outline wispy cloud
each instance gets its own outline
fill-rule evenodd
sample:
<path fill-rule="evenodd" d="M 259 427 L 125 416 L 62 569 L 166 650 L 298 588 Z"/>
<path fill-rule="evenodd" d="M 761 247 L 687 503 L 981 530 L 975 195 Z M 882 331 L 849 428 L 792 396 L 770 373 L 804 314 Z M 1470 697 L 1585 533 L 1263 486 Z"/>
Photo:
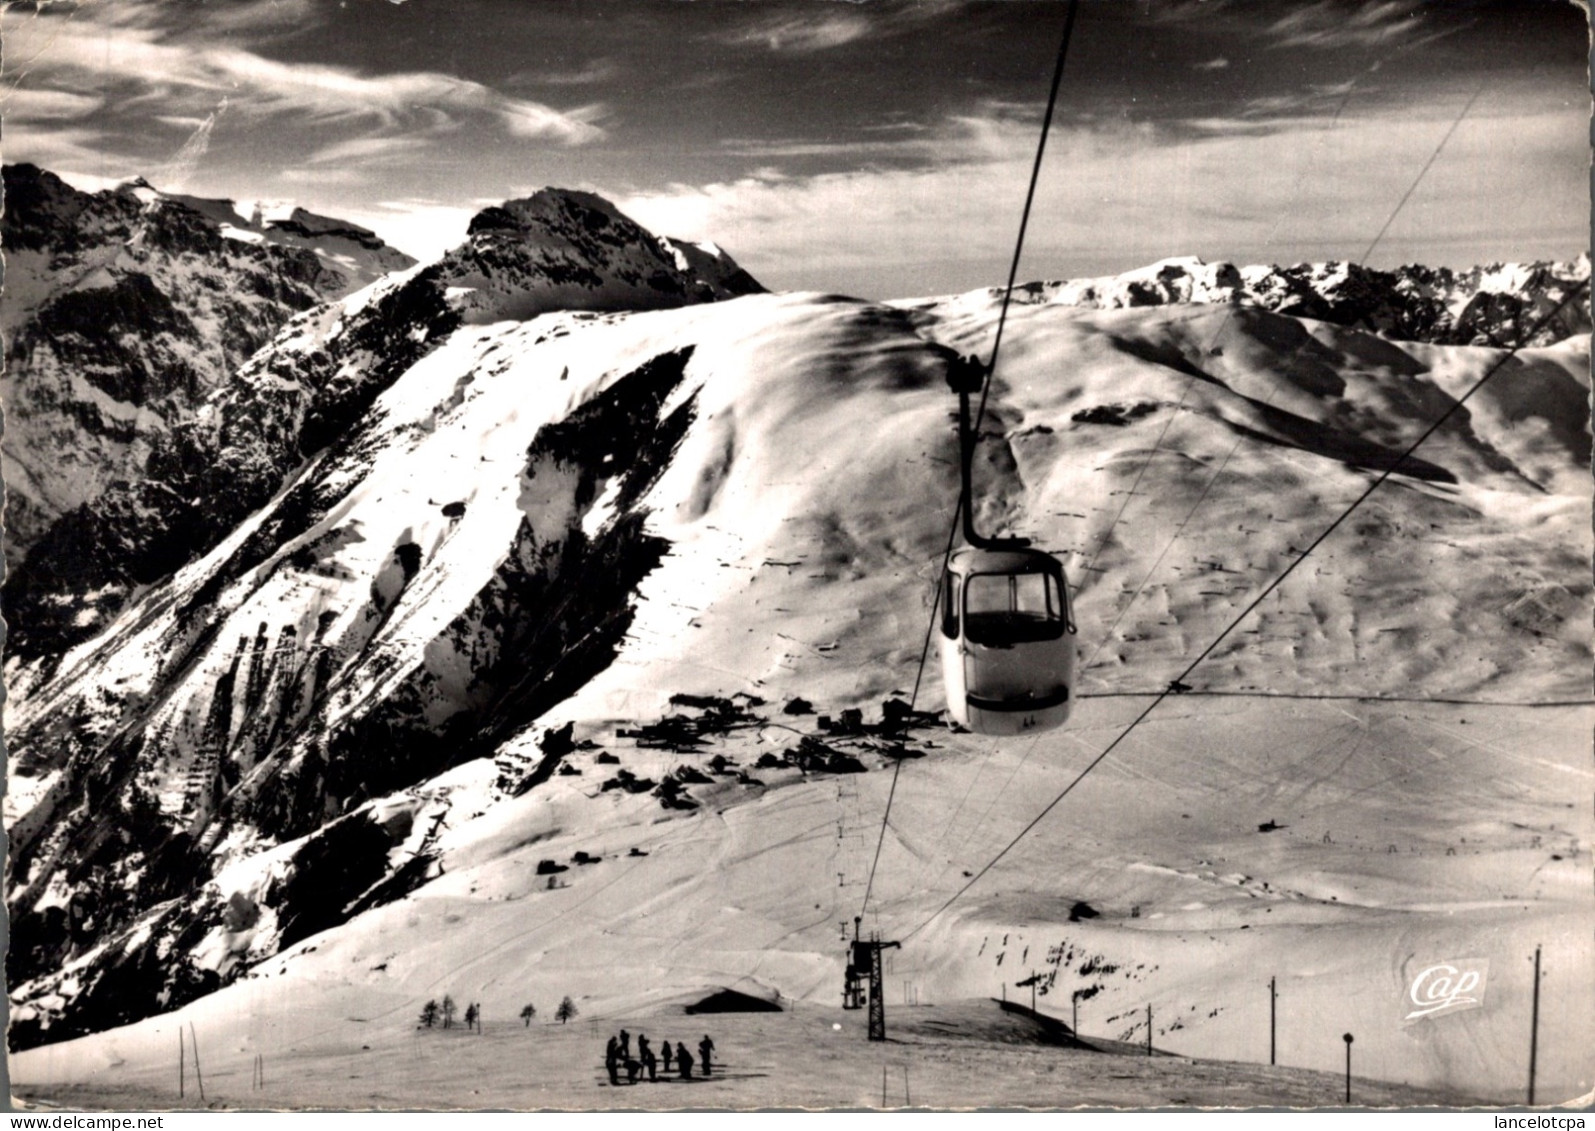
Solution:
<path fill-rule="evenodd" d="M 175 16 L 191 29 L 201 31 L 214 38 L 241 35 L 254 36 L 301 32 L 320 23 L 314 0 L 235 0 L 227 4 L 206 3 L 199 7 L 185 5 L 167 17 Z M 150 24 L 161 16 L 153 9 L 137 18 Z M 97 0 L 72 0 L 85 9 L 94 9 Z"/>
<path fill-rule="evenodd" d="M 932 140 L 895 140 L 827 141 L 797 138 L 727 138 L 720 141 L 719 150 L 727 156 L 751 157 L 769 160 L 798 157 L 850 157 L 874 160 L 943 157 Z"/>
<path fill-rule="evenodd" d="M 1238 130 L 1250 126 L 1255 128 L 1266 124 L 1271 128 L 1301 128 L 1315 118 L 1328 124 L 1332 119 L 1333 111 L 1342 106 L 1355 87 L 1355 79 L 1338 83 L 1314 85 L 1292 92 L 1252 97 L 1238 103 L 1222 120 L 1226 125 L 1213 125 L 1213 129 L 1220 131 L 1226 128 Z M 1192 120 L 1192 126 L 1201 124 Z"/>
<path fill-rule="evenodd" d="M 837 5 L 815 5 L 815 10 L 799 14 L 777 13 L 721 35 L 719 40 L 732 46 L 763 47 L 773 52 L 805 54 L 829 50 L 861 39 L 871 31 L 872 21 L 864 11 L 842 9 Z"/>
<path fill-rule="evenodd" d="M 1146 128 L 1058 130 L 1050 144 L 1022 269 L 1023 278 L 1105 273 L 1180 254 L 1251 261 L 1358 256 L 1408 187 L 1446 122 L 1393 110 L 1331 129 L 1317 117 L 1302 120 L 1300 129 L 1255 132 L 1232 128 L 1150 144 Z M 970 264 L 989 264 L 979 275 L 998 282 L 1028 178 L 1035 134 L 1025 124 L 998 117 L 977 130 L 967 121 L 943 127 L 960 161 L 916 168 L 868 168 L 809 176 L 753 177 L 632 195 L 616 203 L 650 229 L 690 239 L 715 239 L 769 286 L 847 288 L 879 298 L 938 292 L 971 275 Z M 1404 212 L 1385 249 L 1390 256 L 1451 263 L 1456 255 L 1508 259 L 1527 246 L 1566 256 L 1582 248 L 1585 198 L 1582 163 L 1567 160 L 1569 140 L 1582 136 L 1579 112 L 1524 106 L 1515 117 L 1463 124 Z M 1477 193 L 1476 170 L 1503 167 L 1496 148 L 1510 135 L 1515 156 L 1507 180 L 1486 198 Z M 1237 181 L 1234 169 L 1254 171 Z"/>
<path fill-rule="evenodd" d="M 139 163 L 123 160 L 107 153 L 104 132 L 95 128 L 58 122 L 44 131 L 19 131 L 13 127 L 7 114 L 5 157 L 7 162 L 25 161 L 34 163 L 60 175 L 70 183 L 78 184 L 78 177 L 99 184 L 114 184 L 135 174 L 142 174 L 147 167 Z"/>
<path fill-rule="evenodd" d="M 124 111 L 157 101 L 164 115 L 206 115 L 223 95 L 232 98 L 235 114 L 247 117 L 289 116 L 307 124 L 336 124 L 381 131 L 448 126 L 472 117 L 495 121 L 512 135 L 567 145 L 584 145 L 606 136 L 598 122 L 604 109 L 596 104 L 563 111 L 532 100 L 510 97 L 477 82 L 433 70 L 369 74 L 347 67 L 279 61 L 232 43 L 230 39 L 183 35 L 151 27 L 126 14 L 130 9 L 100 5 L 77 8 L 70 18 L 40 14 L 26 20 L 11 12 L 5 23 L 8 53 L 19 49 L 49 69 L 50 83 L 13 91 L 8 126 L 28 126 L 82 115 L 83 98 L 112 99 Z"/>
<path fill-rule="evenodd" d="M 427 145 L 427 139 L 411 136 L 365 137 L 352 138 L 328 144 L 317 149 L 306 158 L 304 163 L 309 166 L 348 164 L 370 167 L 402 159 Z"/>
<path fill-rule="evenodd" d="M 172 159 L 154 174 L 155 182 L 161 184 L 167 191 L 181 192 L 186 189 L 188 180 L 208 150 L 215 124 L 228 108 L 228 99 L 224 96 L 214 110 L 196 125 Z"/>
<path fill-rule="evenodd" d="M 561 87 L 598 85 L 614 78 L 620 73 L 620 66 L 614 59 L 600 58 L 574 68 L 519 72 L 506 81 L 505 85 L 512 87 L 523 85 L 541 85 Z"/>
<path fill-rule="evenodd" d="M 1402 52 L 1456 34 L 1470 24 L 1464 5 L 1431 4 L 1420 0 L 1297 0 L 1291 4 L 1235 3 L 1230 0 L 1201 0 L 1197 3 L 1170 3 L 1150 9 L 1143 18 L 1149 25 L 1190 29 L 1190 33 L 1204 33 L 1215 44 L 1223 37 L 1230 43 L 1255 44 L 1267 50 L 1304 50 L 1327 53 L 1346 52 L 1348 65 L 1359 65 L 1358 51 Z M 1195 70 L 1221 69 L 1228 64 L 1226 55 L 1192 65 Z M 1462 9 L 1462 14 L 1443 10 L 1447 8 Z"/>
<path fill-rule="evenodd" d="M 106 103 L 102 96 L 62 90 L 10 88 L 0 90 L 0 111 L 9 120 L 25 122 L 34 121 L 67 121 L 81 119 L 101 109 Z"/>
<path fill-rule="evenodd" d="M 1006 153 L 1013 137 L 1038 128 L 1042 106 L 987 98 L 960 113 L 946 115 L 938 122 L 902 120 L 860 126 L 848 139 L 801 137 L 738 137 L 722 139 L 718 148 L 726 155 L 775 161 L 786 158 L 832 157 L 853 159 L 856 163 L 883 166 L 913 166 L 953 164 L 984 160 L 998 153 Z"/>
<path fill-rule="evenodd" d="M 174 129 L 192 131 L 203 125 L 207 118 L 188 115 L 154 115 L 151 120 Z"/>
<path fill-rule="evenodd" d="M 1426 25 L 1418 5 L 1412 0 L 1369 0 L 1363 3 L 1348 3 L 1343 0 L 1319 0 L 1315 3 L 1293 7 L 1284 15 L 1267 26 L 1265 32 L 1276 47 L 1289 48 L 1300 47 L 1327 50 L 1357 47 L 1399 46 L 1413 40 Z"/>

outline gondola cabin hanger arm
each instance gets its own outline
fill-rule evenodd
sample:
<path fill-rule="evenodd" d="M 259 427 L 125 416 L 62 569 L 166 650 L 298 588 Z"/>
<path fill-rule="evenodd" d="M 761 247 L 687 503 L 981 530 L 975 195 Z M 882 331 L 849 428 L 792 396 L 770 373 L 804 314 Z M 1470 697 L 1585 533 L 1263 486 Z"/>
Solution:
<path fill-rule="evenodd" d="M 949 557 L 943 582 L 940 651 L 950 721 L 982 735 L 1012 735 L 1038 732 L 1061 726 L 1070 715 L 1075 662 L 1075 625 L 1070 612 L 1067 579 L 1059 561 L 1020 538 L 987 538 L 974 525 L 972 466 L 977 437 L 971 418 L 970 396 L 983 388 L 988 372 L 976 357 L 956 360 L 949 368 L 948 382 L 959 397 L 960 507 L 965 545 Z"/>

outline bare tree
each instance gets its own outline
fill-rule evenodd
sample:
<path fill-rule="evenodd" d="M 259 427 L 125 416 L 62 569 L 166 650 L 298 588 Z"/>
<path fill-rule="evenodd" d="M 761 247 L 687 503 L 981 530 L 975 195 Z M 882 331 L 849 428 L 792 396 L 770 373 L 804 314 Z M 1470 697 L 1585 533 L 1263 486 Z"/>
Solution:
<path fill-rule="evenodd" d="M 443 1027 L 446 1029 L 451 1027 L 455 1015 L 457 1011 L 457 1006 L 451 996 L 445 995 L 441 1007 L 441 1011 L 443 1019 Z"/>

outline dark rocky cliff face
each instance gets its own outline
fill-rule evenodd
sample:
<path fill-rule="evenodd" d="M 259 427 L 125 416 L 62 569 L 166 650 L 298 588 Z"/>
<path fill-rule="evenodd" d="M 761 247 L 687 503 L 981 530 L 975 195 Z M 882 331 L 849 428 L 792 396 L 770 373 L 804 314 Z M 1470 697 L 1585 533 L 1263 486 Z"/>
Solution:
<path fill-rule="evenodd" d="M 337 311 L 320 310 L 293 322 L 276 346 L 262 351 L 205 401 L 205 413 L 189 413 L 153 445 L 143 479 L 114 483 L 100 498 L 71 512 L 53 524 L 9 578 L 4 589 L 13 655 L 27 660 L 58 655 L 92 635 L 123 606 L 131 589 L 156 582 L 215 546 L 239 521 L 266 502 L 304 459 L 334 443 L 396 375 L 422 356 L 459 321 L 445 303 L 435 267 L 391 289 L 321 341 L 316 334 Z M 292 494 L 277 520 L 277 528 L 308 518 L 318 507 L 312 488 Z M 239 550 L 238 569 L 247 568 L 258 551 L 259 539 Z"/>
<path fill-rule="evenodd" d="M 483 210 L 472 222 L 466 243 L 347 314 L 338 303 L 302 314 L 219 388 L 186 370 L 179 339 L 194 318 L 147 283 L 125 280 L 112 291 L 73 296 L 66 311 L 49 313 L 49 325 L 67 331 L 61 343 L 40 333 L 26 339 L 85 358 L 104 356 L 99 383 L 122 388 L 171 385 L 208 394 L 202 402 L 190 393 L 141 445 L 141 466 L 37 532 L 31 552 L 13 567 L 3 592 L 13 655 L 29 660 L 57 656 L 102 628 L 135 588 L 157 581 L 211 549 L 245 516 L 264 504 L 305 460 L 335 443 L 389 384 L 462 323 L 526 318 L 552 309 L 623 310 L 680 306 L 760 289 L 726 256 L 680 257 L 596 195 L 545 190 L 530 198 Z M 110 325 L 142 318 L 138 334 L 102 334 L 92 343 L 78 341 L 70 331 L 103 308 Z M 19 437 L 28 459 L 42 458 L 42 446 Z M 311 271 L 314 257 L 297 248 L 291 259 Z M 300 490 L 294 504 L 310 514 L 316 505 Z M 183 212 L 182 223 L 203 230 L 198 213 Z M 70 448 L 77 435 L 70 428 L 55 444 Z M 299 310 L 314 302 L 307 289 L 297 299 Z M 119 196 L 107 206 L 129 210 Z M 694 262 L 712 271 L 695 274 Z"/>
<path fill-rule="evenodd" d="M 294 314 L 360 287 L 379 274 L 413 262 L 366 232 L 307 215 L 277 233 L 232 214 L 227 202 L 168 196 L 137 182 L 93 194 L 78 191 L 47 171 L 22 163 L 4 167 L 5 206 L 0 235 L 7 259 L 3 321 L 6 369 L 0 388 L 8 414 L 3 449 L 8 495 L 6 556 L 13 569 L 63 514 L 97 501 L 112 484 L 144 481 L 150 454 Z M 344 245 L 360 246 L 360 256 L 343 254 Z"/>
<path fill-rule="evenodd" d="M 1276 268 L 1247 282 L 1258 303 L 1277 312 L 1362 327 L 1402 340 L 1515 348 L 1549 344 L 1591 329 L 1588 295 L 1552 313 L 1588 273 L 1588 263 L 1536 263 L 1517 268 L 1474 268 L 1466 271 L 1412 266 L 1386 272 L 1348 263 L 1337 273 L 1334 265 Z"/>

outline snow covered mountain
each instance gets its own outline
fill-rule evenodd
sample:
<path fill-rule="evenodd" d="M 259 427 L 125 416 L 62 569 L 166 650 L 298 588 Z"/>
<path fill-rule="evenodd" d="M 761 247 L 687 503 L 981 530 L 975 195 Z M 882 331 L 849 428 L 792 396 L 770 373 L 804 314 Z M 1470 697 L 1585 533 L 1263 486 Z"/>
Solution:
<path fill-rule="evenodd" d="M 13 570 L 5 589 L 13 656 L 55 656 L 101 627 L 134 588 L 152 583 L 218 543 L 239 522 L 273 495 L 305 457 L 342 440 L 387 385 L 461 326 L 527 318 L 552 310 L 653 309 L 757 292 L 760 286 L 718 249 L 660 241 L 592 194 L 548 190 L 483 211 L 472 220 L 466 242 L 431 266 L 393 274 L 339 301 L 304 312 L 203 403 L 177 414 L 151 439 L 141 476 L 125 476 L 45 530 L 32 553 Z"/>
<path fill-rule="evenodd" d="M 717 248 L 655 239 L 595 196 L 551 190 L 480 213 L 461 248 L 297 316 L 156 447 L 145 482 L 116 487 L 54 527 L 7 586 L 17 618 L 9 700 L 13 1044 L 29 1047 L 136 1021 L 252 978 L 299 978 L 398 1011 L 442 969 L 627 1003 L 612 974 L 691 928 L 696 965 L 649 967 L 649 993 L 686 992 L 706 977 L 749 978 L 793 996 L 832 1000 L 838 864 L 880 805 L 881 703 L 911 688 L 956 487 L 948 362 L 989 345 L 1000 297 L 990 292 L 885 305 L 816 294 L 766 295 Z M 1032 776 L 1064 761 L 1123 696 L 1159 691 L 1363 486 L 1504 354 L 1498 347 L 1401 340 L 1250 300 L 1207 303 L 1165 264 L 1161 305 L 1115 300 L 1134 286 L 1036 286 L 1013 312 L 986 420 L 983 524 L 1028 534 L 1067 562 L 1083 632 L 1080 723 L 1042 742 Z M 1580 333 L 1524 348 L 1198 672 L 1197 694 L 1560 701 L 1589 698 L 1589 338 Z M 1163 757 L 1145 772 L 1190 844 L 1093 825 L 1089 868 L 1032 871 L 937 928 L 946 956 L 926 974 L 967 992 L 986 983 L 984 932 L 1009 922 L 1064 924 L 1077 897 L 1115 908 L 1115 929 L 1093 939 L 1200 981 L 1195 951 L 1176 961 L 1129 916 L 1235 933 L 1249 901 L 1276 902 L 1283 947 L 1377 947 L 1498 895 L 1495 872 L 1447 872 L 1444 839 L 1458 815 L 1558 771 L 1452 759 L 1465 799 L 1372 740 L 1367 766 L 1299 778 L 1222 721 L 1178 740 L 1228 743 L 1199 774 Z M 1327 807 L 1326 791 L 1379 792 L 1391 808 L 1336 802 L 1341 821 L 1379 837 L 1392 813 L 1429 840 L 1367 896 L 1365 859 L 1312 847 L 1219 876 L 1210 858 L 1244 853 L 1226 807 L 1268 780 L 1273 805 Z M 975 788 L 960 776 L 993 748 L 918 721 L 909 735 L 923 797 L 908 791 L 888 895 L 908 917 L 946 897 L 926 828 L 951 827 Z M 1544 799 L 1516 813 L 1558 849 L 1512 845 L 1551 915 L 1587 905 L 1588 820 Z M 1428 1079 L 1449 1079 L 1495 1046 L 1476 1040 L 1465 1054 L 1437 1041 L 1421 1057 Z M 1421 883 L 1400 928 L 1383 923 L 1376 905 L 1414 875 Z M 1191 822 L 1181 799 L 1206 788 L 1225 796 Z M 513 940 L 559 919 L 534 954 Z M 1474 843 L 1519 835 L 1483 822 Z M 933 671 L 917 707 L 939 708 Z M 1120 833 L 1145 853 L 1120 860 Z M 1317 922 L 1351 934 L 1303 936 Z"/>
<path fill-rule="evenodd" d="M 92 194 L 79 191 L 35 165 L 4 166 L 5 208 L 0 230 L 7 263 L 0 326 L 7 346 L 0 390 L 7 416 L 2 462 L 8 491 L 6 555 L 13 567 L 59 516 L 95 499 L 113 482 L 139 480 L 151 451 L 293 314 L 352 291 L 414 262 L 362 228 L 297 210 L 276 220 L 242 216 L 232 202 L 160 193 L 140 180 Z"/>
<path fill-rule="evenodd" d="M 1193 257 L 1173 258 L 1114 276 L 1033 283 L 1016 292 L 1016 302 L 1050 302 L 1095 309 L 1117 309 L 1176 303 L 1245 304 L 1286 314 L 1369 329 L 1390 338 L 1445 344 L 1509 346 L 1550 344 L 1591 330 L 1589 301 L 1569 303 L 1552 318 L 1547 318 L 1591 272 L 1587 254 L 1574 261 L 1496 264 L 1461 271 L 1412 265 L 1390 272 L 1343 261 L 1289 266 L 1208 263 Z"/>

